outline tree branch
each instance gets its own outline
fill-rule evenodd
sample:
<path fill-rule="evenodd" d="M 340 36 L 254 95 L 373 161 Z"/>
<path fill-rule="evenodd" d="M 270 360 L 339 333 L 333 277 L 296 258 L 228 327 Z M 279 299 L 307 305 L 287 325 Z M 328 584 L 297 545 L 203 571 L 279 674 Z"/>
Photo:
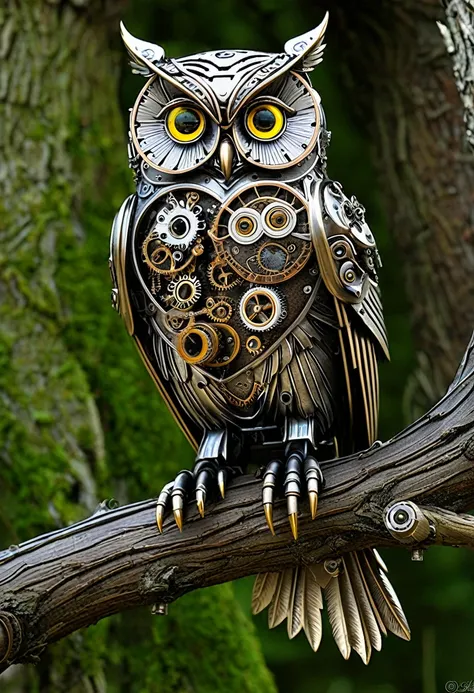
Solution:
<path fill-rule="evenodd" d="M 369 451 L 324 463 L 326 484 L 316 521 L 310 521 L 307 507 L 303 506 L 300 541 L 292 541 L 283 501 L 275 507 L 276 538 L 271 535 L 266 526 L 261 500 L 261 482 L 247 475 L 233 484 L 225 500 L 210 507 L 205 520 L 200 519 L 193 503 L 189 506 L 185 528 L 181 535 L 170 518 L 165 523 L 163 536 L 158 533 L 155 521 L 155 501 L 151 500 L 112 510 L 101 510 L 82 522 L 31 540 L 0 554 L 0 660 L 4 669 L 13 662 L 33 660 L 47 644 L 102 618 L 139 605 L 166 604 L 192 590 L 258 573 L 316 561 L 348 551 L 376 546 L 407 546 L 387 530 L 384 509 L 399 500 L 420 504 L 419 515 L 429 520 L 429 531 L 422 534 L 421 547 L 433 544 L 474 546 L 474 520 L 468 516 L 458 516 L 450 512 L 474 508 L 474 336 L 448 393 L 432 410 L 387 443 L 375 445 Z"/>

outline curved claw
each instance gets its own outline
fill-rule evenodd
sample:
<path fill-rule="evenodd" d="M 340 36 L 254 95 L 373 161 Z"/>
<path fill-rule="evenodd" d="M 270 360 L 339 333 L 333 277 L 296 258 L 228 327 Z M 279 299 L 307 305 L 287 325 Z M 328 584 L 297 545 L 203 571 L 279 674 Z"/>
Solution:
<path fill-rule="evenodd" d="M 194 475 L 188 470 L 182 470 L 177 476 L 175 480 L 171 494 L 174 519 L 179 530 L 181 533 L 183 526 L 183 513 L 184 503 L 192 486 Z"/>
<path fill-rule="evenodd" d="M 163 524 L 164 514 L 163 507 L 158 505 L 156 507 L 156 521 L 158 530 L 161 535 L 163 531 Z"/>
<path fill-rule="evenodd" d="M 312 521 L 316 518 L 318 503 L 318 493 L 314 491 L 308 491 L 309 499 L 310 510 Z"/>
<path fill-rule="evenodd" d="M 156 508 L 156 521 L 158 530 L 161 534 L 163 531 L 163 522 L 167 504 L 174 486 L 174 482 L 170 482 L 164 486 L 158 498 Z"/>
<path fill-rule="evenodd" d="M 220 492 L 221 498 L 224 499 L 225 497 L 225 489 L 227 481 L 227 475 L 228 477 L 227 470 L 225 469 L 220 469 L 218 472 L 218 478 L 217 476 L 219 490 Z"/>
<path fill-rule="evenodd" d="M 268 503 L 264 504 L 264 511 L 267 524 L 273 536 L 275 536 L 275 532 L 273 522 L 273 504 L 271 503 Z"/>
<path fill-rule="evenodd" d="M 319 490 L 323 482 L 323 476 L 318 461 L 312 456 L 307 456 L 304 465 L 305 479 L 306 479 L 311 515 L 313 521 L 315 519 L 317 512 Z"/>
<path fill-rule="evenodd" d="M 297 512 L 289 514 L 289 519 L 290 525 L 295 542 L 298 538 L 298 521 Z"/>
<path fill-rule="evenodd" d="M 196 499 L 198 511 L 202 519 L 205 515 L 205 495 L 203 491 L 201 490 L 197 490 L 196 493 Z"/>
<path fill-rule="evenodd" d="M 183 511 L 180 509 L 174 509 L 173 512 L 174 518 L 177 526 L 180 532 L 182 532 L 183 526 Z"/>
<path fill-rule="evenodd" d="M 273 524 L 273 508 L 274 490 L 282 469 L 282 462 L 279 460 L 274 460 L 269 463 L 263 475 L 263 483 L 262 496 L 266 521 L 272 535 L 276 535 Z"/>
<path fill-rule="evenodd" d="M 196 481 L 196 499 L 198 510 L 201 516 L 204 517 L 204 512 L 205 502 L 208 494 L 212 489 L 218 474 L 218 464 L 216 460 L 210 459 L 200 461 L 195 467 Z"/>
<path fill-rule="evenodd" d="M 287 509 L 291 528 L 294 539 L 297 540 L 298 536 L 298 520 L 297 516 L 298 510 L 298 500 L 301 490 L 301 480 L 300 476 L 303 459 L 300 451 L 294 451 L 289 457 L 286 465 L 284 486 L 285 490 L 285 495 L 287 499 Z"/>

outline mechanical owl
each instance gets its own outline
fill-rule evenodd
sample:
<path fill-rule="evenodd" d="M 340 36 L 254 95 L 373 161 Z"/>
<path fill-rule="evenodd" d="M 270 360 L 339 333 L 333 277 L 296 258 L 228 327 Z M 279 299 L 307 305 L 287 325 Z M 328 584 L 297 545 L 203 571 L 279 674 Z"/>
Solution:
<path fill-rule="evenodd" d="M 186 502 L 194 497 L 202 516 L 209 496 L 224 495 L 228 480 L 246 471 L 248 459 L 259 460 L 265 517 L 273 533 L 273 497 L 284 494 L 294 540 L 298 535 L 299 498 L 307 494 L 312 519 L 316 518 L 318 497 L 324 482 L 319 462 L 370 446 L 376 439 L 379 392 L 377 361 L 389 356 L 378 282 L 379 254 L 362 206 L 326 175 L 326 151 L 330 136 L 320 98 L 307 76 L 322 60 L 328 15 L 316 29 L 287 42 L 282 53 L 272 54 L 242 50 L 219 50 L 175 59 L 166 57 L 161 47 L 135 38 L 122 26 L 122 35 L 133 71 L 147 78 L 130 115 L 129 157 L 137 191 L 124 202 L 113 223 L 111 245 L 112 298 L 151 375 L 177 421 L 196 450 L 195 469 L 182 471 L 159 495 L 156 514 L 159 531 L 170 508 L 181 530 Z M 321 641 L 323 596 L 336 642 L 345 659 L 353 648 L 367 663 L 373 649 L 379 650 L 387 630 L 407 640 L 411 636 L 403 610 L 386 576 L 386 567 L 376 551 L 364 550 L 314 565 L 257 576 L 253 596 L 254 613 L 268 607 L 270 628 L 286 620 L 290 638 L 303 629 L 314 651 Z"/>

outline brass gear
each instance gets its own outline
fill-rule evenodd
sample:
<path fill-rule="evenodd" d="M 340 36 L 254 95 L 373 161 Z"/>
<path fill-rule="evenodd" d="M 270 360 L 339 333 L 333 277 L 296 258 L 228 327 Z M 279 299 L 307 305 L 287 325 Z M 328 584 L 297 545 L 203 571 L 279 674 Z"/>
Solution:
<path fill-rule="evenodd" d="M 227 323 L 233 315 L 233 307 L 231 303 L 228 299 L 222 299 L 209 297 L 206 301 L 207 316 L 214 322 Z"/>
<path fill-rule="evenodd" d="M 240 300 L 239 309 L 240 318 L 246 329 L 253 333 L 258 332 L 262 332 L 274 329 L 286 315 L 286 309 L 284 296 L 281 292 L 274 288 L 262 286 L 254 286 L 246 291 L 242 296 Z"/>
<path fill-rule="evenodd" d="M 229 266 L 226 261 L 218 257 L 216 257 L 210 264 L 207 271 L 208 278 L 211 285 L 219 291 L 226 291 L 231 289 L 240 284 L 242 280 Z"/>
<path fill-rule="evenodd" d="M 166 324 L 169 329 L 174 333 L 178 333 L 189 328 L 193 326 L 195 322 L 195 316 L 191 313 L 185 313 L 181 311 L 176 309 L 172 309 L 166 314 L 165 319 Z"/>
<path fill-rule="evenodd" d="M 201 283 L 197 277 L 191 274 L 182 274 L 184 275 L 179 275 L 170 282 L 168 286 L 168 290 L 171 295 L 169 300 L 175 308 L 182 310 L 188 310 L 198 301 L 201 295 Z"/>
<path fill-rule="evenodd" d="M 256 335 L 251 335 L 246 339 L 245 346 L 248 353 L 254 356 L 258 355 L 263 352 L 264 348 L 262 344 L 261 339 Z"/>

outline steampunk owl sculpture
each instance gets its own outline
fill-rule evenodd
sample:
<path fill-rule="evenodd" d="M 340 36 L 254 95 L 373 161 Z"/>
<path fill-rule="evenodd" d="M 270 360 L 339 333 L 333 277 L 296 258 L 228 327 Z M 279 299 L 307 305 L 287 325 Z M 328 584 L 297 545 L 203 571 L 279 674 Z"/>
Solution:
<path fill-rule="evenodd" d="M 158 495 L 157 526 L 162 532 L 164 516 L 171 511 L 180 530 L 188 501 L 194 499 L 202 516 L 209 498 L 224 495 L 229 479 L 246 471 L 248 459 L 258 460 L 262 476 L 263 509 L 270 529 L 273 533 L 273 501 L 283 494 L 293 535 L 297 540 L 300 499 L 307 495 L 313 520 L 324 481 L 319 462 L 371 445 L 376 437 L 379 399 L 377 361 L 389 355 L 378 286 L 379 255 L 362 206 L 326 175 L 326 148 L 330 139 L 320 98 L 307 76 L 321 61 L 327 18 L 316 29 L 287 42 L 282 53 L 272 54 L 239 50 L 219 50 L 176 59 L 166 58 L 162 47 L 136 39 L 121 26 L 133 71 L 147 79 L 131 112 L 129 154 L 137 191 L 124 202 L 113 224 L 111 244 L 112 298 L 150 373 L 176 419 L 197 452 L 193 471 L 184 470 Z M 403 611 L 386 575 L 386 568 L 376 551 L 360 551 L 318 564 L 257 576 L 253 598 L 254 613 L 268 607 L 270 628 L 287 619 L 290 638 L 303 628 L 314 651 L 321 641 L 321 611 L 325 600 L 334 637 L 344 658 L 354 649 L 366 663 L 388 630 L 408 640 L 409 630 Z"/>

